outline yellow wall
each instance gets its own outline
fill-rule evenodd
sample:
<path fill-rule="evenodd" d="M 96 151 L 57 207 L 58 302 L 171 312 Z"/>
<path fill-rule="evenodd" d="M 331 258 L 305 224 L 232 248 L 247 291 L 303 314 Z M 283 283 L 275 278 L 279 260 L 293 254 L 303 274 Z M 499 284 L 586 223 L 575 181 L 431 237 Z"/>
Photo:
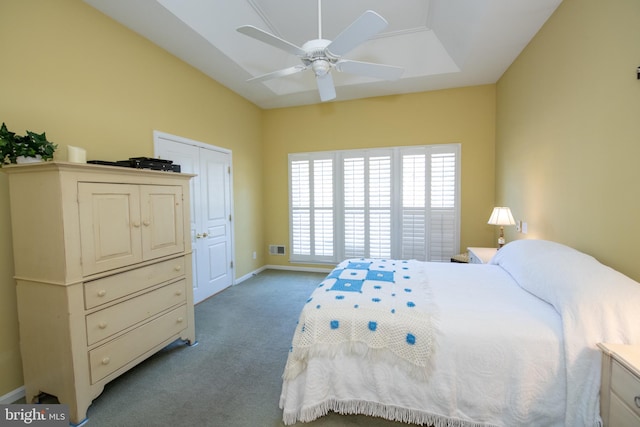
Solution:
<path fill-rule="evenodd" d="M 6 122 L 10 130 L 22 134 L 27 129 L 38 132 L 46 131 L 48 138 L 56 143 L 86 147 L 89 159 L 117 160 L 153 154 L 153 129 L 231 149 L 233 153 L 234 185 L 236 278 L 249 273 L 264 265 L 261 208 L 262 147 L 261 142 L 262 111 L 257 107 L 79 0 L 1 0 L 0 50 L 3 59 L 0 68 L 0 122 Z M 4 174 L 0 173 L 0 294 L 0 397 L 23 385 L 18 344 L 18 334 L 7 179 Z M 259 259 L 253 261 L 251 254 L 257 250 Z"/>
<path fill-rule="evenodd" d="M 640 81 L 636 77 L 636 67 L 640 66 L 640 2 L 636 0 L 565 0 L 543 28 L 497 84 L 496 201 L 511 207 L 515 217 L 528 221 L 528 235 L 517 234 L 512 226 L 507 229 L 507 238 L 542 238 L 562 242 L 586 252 L 635 279 L 640 281 L 640 264 L 638 260 L 638 239 L 640 235 L 640 198 L 637 189 L 640 177 Z"/>
<path fill-rule="evenodd" d="M 288 220 L 288 153 L 373 147 L 404 146 L 458 142 L 462 144 L 461 249 L 471 246 L 489 246 L 493 244 L 495 228 L 486 224 L 494 202 L 495 85 L 471 87 L 398 96 L 393 96 L 264 111 L 264 146 L 264 187 L 265 239 L 266 244 L 283 244 L 289 247 Z M 288 257 L 267 255 L 267 264 L 288 265 Z"/>

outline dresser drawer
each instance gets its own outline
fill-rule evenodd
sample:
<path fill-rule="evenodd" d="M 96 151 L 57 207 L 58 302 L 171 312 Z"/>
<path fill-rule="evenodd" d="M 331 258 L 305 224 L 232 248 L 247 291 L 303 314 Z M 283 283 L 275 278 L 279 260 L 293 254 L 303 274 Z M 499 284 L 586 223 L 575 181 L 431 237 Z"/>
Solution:
<path fill-rule="evenodd" d="M 120 331 L 147 319 L 169 308 L 186 302 L 186 283 L 184 279 L 155 290 L 86 316 L 87 342 L 91 345 Z"/>
<path fill-rule="evenodd" d="M 640 427 L 640 417 L 639 417 L 613 393 L 610 394 L 610 413 L 608 427 Z"/>
<path fill-rule="evenodd" d="M 89 352 L 90 372 L 92 385 L 126 365 L 136 358 L 151 350 L 160 343 L 188 327 L 187 306 L 183 305 L 113 340 Z"/>
<path fill-rule="evenodd" d="M 149 287 L 159 283 L 179 277 L 185 274 L 185 257 L 180 257 L 122 273 L 84 283 L 84 290 L 85 306 L 87 310 Z"/>
<path fill-rule="evenodd" d="M 617 362 L 613 360 L 611 371 L 611 389 L 620 399 L 627 406 L 638 416 L 640 416 L 640 380 L 625 368 Z"/>

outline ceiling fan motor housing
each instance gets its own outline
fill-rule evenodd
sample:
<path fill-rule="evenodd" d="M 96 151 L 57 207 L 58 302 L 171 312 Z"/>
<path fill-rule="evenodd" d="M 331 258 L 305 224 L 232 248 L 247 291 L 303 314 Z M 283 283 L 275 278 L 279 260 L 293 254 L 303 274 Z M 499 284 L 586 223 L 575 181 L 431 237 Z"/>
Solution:
<path fill-rule="evenodd" d="M 306 53 L 302 60 L 305 65 L 311 65 L 314 72 L 317 77 L 323 76 L 327 74 L 338 59 L 338 58 L 330 55 L 326 48 L 331 42 L 330 40 L 322 39 L 314 39 L 316 40 L 311 40 L 303 44 L 302 48 Z"/>

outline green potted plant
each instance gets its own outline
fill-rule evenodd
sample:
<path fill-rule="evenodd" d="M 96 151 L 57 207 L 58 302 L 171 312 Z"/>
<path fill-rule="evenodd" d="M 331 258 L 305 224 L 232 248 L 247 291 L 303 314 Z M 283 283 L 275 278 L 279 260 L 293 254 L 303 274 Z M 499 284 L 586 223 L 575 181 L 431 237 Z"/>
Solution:
<path fill-rule="evenodd" d="M 0 167 L 5 164 L 17 163 L 42 160 L 44 161 L 52 159 L 57 146 L 56 144 L 47 140 L 45 132 L 38 134 L 27 130 L 24 136 L 17 135 L 9 130 L 4 122 L 0 128 Z"/>

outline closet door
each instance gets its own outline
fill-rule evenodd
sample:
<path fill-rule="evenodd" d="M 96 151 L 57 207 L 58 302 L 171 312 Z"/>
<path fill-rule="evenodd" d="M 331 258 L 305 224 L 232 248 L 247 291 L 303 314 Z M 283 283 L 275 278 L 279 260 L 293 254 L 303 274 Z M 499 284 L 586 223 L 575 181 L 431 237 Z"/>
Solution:
<path fill-rule="evenodd" d="M 155 148 L 155 157 L 171 160 L 176 164 L 181 165 L 181 172 L 197 174 L 191 181 L 191 216 L 190 220 L 191 224 L 191 239 L 193 254 L 193 290 L 195 303 L 202 301 L 233 284 L 233 236 L 232 215 L 231 152 L 220 148 L 164 133 L 154 132 Z"/>
<path fill-rule="evenodd" d="M 142 261 L 140 202 L 139 187 L 135 185 L 98 183 L 78 183 L 78 193 L 82 263 L 83 276 L 89 275 L 125 266 Z"/>
<path fill-rule="evenodd" d="M 194 290 L 194 294 L 200 298 L 205 299 L 223 290 L 232 284 L 233 269 L 232 265 L 231 234 L 232 222 L 230 204 L 230 194 L 228 190 L 230 186 L 230 161 L 228 155 L 211 150 L 200 149 L 200 171 L 201 189 L 207 189 L 201 192 L 200 198 L 201 202 L 200 228 L 203 232 L 200 237 L 196 234 L 196 244 L 198 249 L 197 258 L 198 265 L 208 266 L 206 270 L 200 270 L 199 275 L 201 289 Z"/>

